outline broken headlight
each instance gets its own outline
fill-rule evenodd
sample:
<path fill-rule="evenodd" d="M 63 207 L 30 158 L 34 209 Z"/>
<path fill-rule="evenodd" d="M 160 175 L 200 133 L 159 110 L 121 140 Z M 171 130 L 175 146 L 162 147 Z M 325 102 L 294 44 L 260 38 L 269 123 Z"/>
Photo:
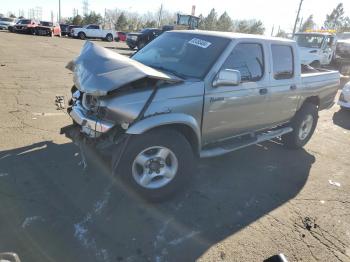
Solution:
<path fill-rule="evenodd" d="M 99 107 L 99 101 L 98 97 L 90 95 L 84 94 L 83 97 L 82 103 L 85 109 L 86 109 L 93 112 L 97 112 Z"/>

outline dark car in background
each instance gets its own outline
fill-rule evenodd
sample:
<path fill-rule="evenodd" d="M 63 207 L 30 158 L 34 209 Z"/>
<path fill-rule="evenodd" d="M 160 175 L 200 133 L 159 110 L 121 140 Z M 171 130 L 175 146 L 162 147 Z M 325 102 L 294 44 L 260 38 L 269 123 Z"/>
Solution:
<path fill-rule="evenodd" d="M 126 42 L 129 48 L 131 49 L 135 49 L 136 47 L 140 50 L 141 49 L 150 42 L 156 38 L 164 32 L 160 29 L 156 28 L 145 28 L 139 32 L 135 32 L 127 34 Z"/>
<path fill-rule="evenodd" d="M 82 26 L 76 25 L 69 25 L 67 30 L 68 32 L 67 36 L 68 35 L 70 37 L 72 37 L 73 36 L 72 31 L 72 30 L 76 28 L 80 28 Z"/>
<path fill-rule="evenodd" d="M 38 25 L 38 24 L 35 20 L 31 19 L 20 19 L 11 29 L 11 31 L 17 33 L 23 33 L 34 34 L 35 30 L 35 29 Z"/>
<path fill-rule="evenodd" d="M 68 36 L 69 34 L 69 24 L 60 24 L 61 31 L 61 35 L 64 36 Z"/>

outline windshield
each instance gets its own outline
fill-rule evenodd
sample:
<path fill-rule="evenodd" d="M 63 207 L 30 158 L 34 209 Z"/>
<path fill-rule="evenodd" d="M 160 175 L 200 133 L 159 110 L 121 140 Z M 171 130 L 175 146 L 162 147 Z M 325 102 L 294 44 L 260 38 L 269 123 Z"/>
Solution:
<path fill-rule="evenodd" d="M 22 20 L 18 21 L 18 24 L 30 24 L 31 22 L 31 20 L 30 20 L 24 19 L 26 20 Z"/>
<path fill-rule="evenodd" d="M 321 48 L 322 44 L 324 40 L 325 36 L 321 35 L 296 35 L 296 39 L 295 39 L 298 45 L 298 46 L 302 47 L 311 48 Z"/>
<path fill-rule="evenodd" d="M 180 33 L 164 33 L 142 49 L 132 57 L 134 59 L 148 66 L 173 73 L 184 78 L 204 78 L 211 67 L 215 62 L 223 50 L 229 43 L 230 39 L 214 36 L 210 36 L 198 34 Z"/>

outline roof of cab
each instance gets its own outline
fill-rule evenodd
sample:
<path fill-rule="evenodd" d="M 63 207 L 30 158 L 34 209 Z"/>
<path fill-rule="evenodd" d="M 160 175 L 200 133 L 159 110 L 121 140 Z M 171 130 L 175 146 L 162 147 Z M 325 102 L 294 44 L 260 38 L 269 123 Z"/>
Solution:
<path fill-rule="evenodd" d="M 176 33 L 194 34 L 201 35 L 214 36 L 227 38 L 232 39 L 244 38 L 245 39 L 255 39 L 271 41 L 286 42 L 292 43 L 295 40 L 292 40 L 284 38 L 267 36 L 263 35 L 247 34 L 240 33 L 226 32 L 215 31 L 195 30 L 175 30 L 167 32 L 171 33 L 173 32 Z"/>

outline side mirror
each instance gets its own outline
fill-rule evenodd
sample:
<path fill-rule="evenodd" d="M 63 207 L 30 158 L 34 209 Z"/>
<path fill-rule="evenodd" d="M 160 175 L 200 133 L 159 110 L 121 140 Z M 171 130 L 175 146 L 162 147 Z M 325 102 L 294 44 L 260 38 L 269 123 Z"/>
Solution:
<path fill-rule="evenodd" d="M 217 75 L 214 80 L 213 83 L 213 87 L 226 86 L 236 86 L 240 84 L 241 82 L 241 75 L 240 71 L 231 69 L 222 69 Z"/>

